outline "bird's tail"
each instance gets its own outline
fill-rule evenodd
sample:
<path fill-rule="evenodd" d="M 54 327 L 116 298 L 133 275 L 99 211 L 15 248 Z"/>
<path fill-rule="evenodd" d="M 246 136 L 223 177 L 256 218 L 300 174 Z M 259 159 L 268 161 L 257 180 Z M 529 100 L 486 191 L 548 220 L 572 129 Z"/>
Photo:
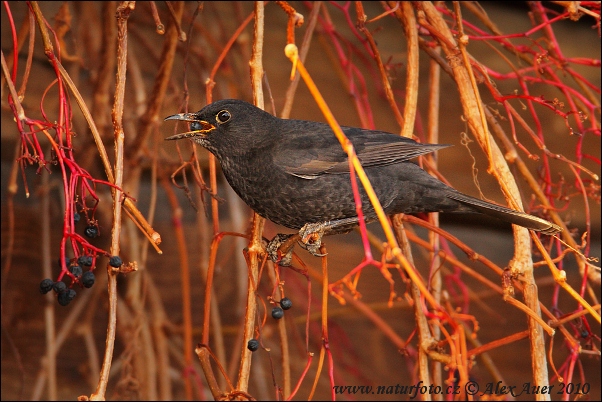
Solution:
<path fill-rule="evenodd" d="M 534 216 L 499 205 L 483 201 L 455 191 L 447 195 L 448 197 L 457 201 L 471 208 L 477 212 L 490 216 L 536 231 L 551 235 L 562 231 L 562 228 L 555 224 L 538 217 Z"/>

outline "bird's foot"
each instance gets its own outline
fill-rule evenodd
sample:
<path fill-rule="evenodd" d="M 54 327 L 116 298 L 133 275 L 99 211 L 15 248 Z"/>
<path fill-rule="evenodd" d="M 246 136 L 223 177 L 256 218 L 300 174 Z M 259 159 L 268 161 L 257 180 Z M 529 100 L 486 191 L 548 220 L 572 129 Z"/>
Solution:
<path fill-rule="evenodd" d="M 303 248 L 313 255 L 318 257 L 322 257 L 326 255 L 318 252 L 321 246 L 321 240 L 324 235 L 325 231 L 329 226 L 329 222 L 325 222 L 323 223 L 309 223 L 305 225 L 300 229 L 299 233 L 300 239 L 298 243 Z"/>
<path fill-rule="evenodd" d="M 297 241 L 300 246 L 311 254 L 318 257 L 322 257 L 326 255 L 318 252 L 321 246 L 321 240 L 326 230 L 330 227 L 328 222 L 322 223 L 313 223 L 304 225 L 297 234 L 278 234 L 266 245 L 266 252 L 271 261 L 282 266 L 290 266 L 292 262 L 292 256 L 294 245 Z"/>
<path fill-rule="evenodd" d="M 290 238 L 294 236 L 299 236 L 296 234 L 278 234 L 266 245 L 266 251 L 271 261 L 282 266 L 290 266 L 292 262 L 292 256 L 294 244 L 294 241 L 289 241 Z"/>

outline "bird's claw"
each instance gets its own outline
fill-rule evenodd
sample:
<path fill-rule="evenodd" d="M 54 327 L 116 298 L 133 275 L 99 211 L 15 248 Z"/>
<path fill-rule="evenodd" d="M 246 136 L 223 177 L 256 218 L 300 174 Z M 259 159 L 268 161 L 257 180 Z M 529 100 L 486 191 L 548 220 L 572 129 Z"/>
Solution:
<path fill-rule="evenodd" d="M 266 251 L 270 260 L 282 266 L 291 266 L 292 260 L 293 246 L 285 246 L 282 250 L 280 249 L 286 242 L 289 238 L 296 235 L 288 234 L 278 234 L 266 245 Z"/>
<path fill-rule="evenodd" d="M 318 252 L 321 246 L 321 240 L 327 227 L 327 223 L 308 223 L 301 228 L 299 232 L 300 239 L 298 242 L 300 246 L 306 250 L 311 254 L 318 257 L 323 257 L 327 255 L 327 253 L 323 254 Z"/>

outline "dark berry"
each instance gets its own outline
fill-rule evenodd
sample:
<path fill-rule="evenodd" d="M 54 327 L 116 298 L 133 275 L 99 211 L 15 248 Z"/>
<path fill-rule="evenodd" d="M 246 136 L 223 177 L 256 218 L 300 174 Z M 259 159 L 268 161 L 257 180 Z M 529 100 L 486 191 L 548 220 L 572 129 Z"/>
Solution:
<path fill-rule="evenodd" d="M 75 298 L 76 294 L 76 292 L 72 289 L 70 289 L 63 292 L 59 293 L 58 298 L 58 303 L 62 306 L 66 306 Z"/>
<path fill-rule="evenodd" d="M 89 271 L 83 273 L 81 280 L 81 281 L 84 286 L 84 287 L 88 288 L 92 287 L 95 281 L 95 276 L 93 272 Z"/>
<path fill-rule="evenodd" d="M 78 265 L 72 265 L 69 269 L 72 274 L 76 277 L 80 277 L 81 276 L 83 272 L 82 268 Z"/>
<path fill-rule="evenodd" d="M 69 289 L 67 292 L 69 300 L 73 300 L 75 297 L 77 293 L 76 292 L 74 289 Z"/>
<path fill-rule="evenodd" d="M 280 303 L 281 307 L 283 310 L 287 310 L 291 308 L 293 304 L 292 305 L 292 301 L 288 298 L 284 297 L 286 298 L 281 299 Z"/>
<path fill-rule="evenodd" d="M 54 283 L 52 279 L 44 279 L 40 284 L 40 292 L 43 294 L 45 294 L 52 290 L 53 288 Z"/>
<path fill-rule="evenodd" d="M 76 223 L 80 221 L 80 217 L 81 218 L 79 213 L 74 213 L 73 218 L 75 223 Z"/>
<path fill-rule="evenodd" d="M 84 232 L 85 235 L 90 238 L 94 238 L 98 236 L 99 234 L 98 227 L 93 225 L 88 225 L 90 226 L 87 226 Z"/>
<path fill-rule="evenodd" d="M 113 267 L 118 268 L 123 264 L 122 259 L 118 256 L 111 256 L 109 261 L 109 265 Z"/>
<path fill-rule="evenodd" d="M 248 341 L 247 347 L 250 351 L 254 352 L 254 351 L 258 350 L 259 346 L 259 341 L 253 338 Z"/>
<path fill-rule="evenodd" d="M 272 310 L 272 317 L 275 319 L 281 319 L 284 315 L 284 310 L 280 307 L 274 307 Z"/>
<path fill-rule="evenodd" d="M 59 282 L 55 282 L 53 285 L 53 288 L 56 293 L 60 293 L 65 291 L 67 288 L 66 284 L 64 282 L 60 281 Z"/>
<path fill-rule="evenodd" d="M 91 266 L 93 261 L 93 260 L 92 256 L 88 255 L 83 255 L 79 257 L 77 261 L 79 266 Z"/>
<path fill-rule="evenodd" d="M 61 306 L 65 306 L 69 304 L 70 302 L 70 300 L 68 298 L 68 294 L 67 292 L 63 292 L 59 294 L 57 300 L 58 302 Z"/>

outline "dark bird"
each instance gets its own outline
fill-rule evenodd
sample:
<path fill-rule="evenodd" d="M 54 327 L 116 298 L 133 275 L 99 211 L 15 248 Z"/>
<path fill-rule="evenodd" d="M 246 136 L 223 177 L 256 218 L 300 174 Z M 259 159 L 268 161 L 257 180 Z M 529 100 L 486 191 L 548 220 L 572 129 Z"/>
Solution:
<path fill-rule="evenodd" d="M 350 182 L 348 158 L 328 124 L 309 121 L 280 119 L 244 101 L 228 99 L 211 103 L 196 113 L 183 113 L 170 116 L 164 120 L 179 120 L 189 122 L 191 131 L 165 138 L 171 140 L 190 138 L 214 154 L 219 161 L 227 181 L 244 202 L 261 216 L 286 227 L 298 230 L 309 224 L 311 229 L 327 234 L 346 232 L 359 223 Z M 560 227 L 543 219 L 462 194 L 433 177 L 409 160 L 420 155 L 432 152 L 449 145 L 425 144 L 387 132 L 341 126 L 342 130 L 351 142 L 385 212 L 390 215 L 400 213 L 444 212 L 481 213 L 549 235 L 561 231 Z M 376 220 L 377 216 L 366 194 L 360 184 L 362 208 L 367 222 Z"/>

